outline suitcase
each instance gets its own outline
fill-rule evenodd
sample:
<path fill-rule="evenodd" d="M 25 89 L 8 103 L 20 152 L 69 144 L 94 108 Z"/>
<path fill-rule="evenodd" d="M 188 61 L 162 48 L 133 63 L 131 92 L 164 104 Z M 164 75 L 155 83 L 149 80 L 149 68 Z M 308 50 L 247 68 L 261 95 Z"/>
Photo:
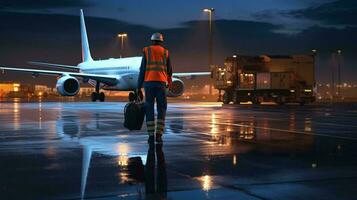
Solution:
<path fill-rule="evenodd" d="M 145 116 L 144 103 L 140 101 L 134 101 L 126 104 L 124 110 L 124 127 L 125 127 L 131 131 L 134 130 L 141 130 L 144 120 Z"/>

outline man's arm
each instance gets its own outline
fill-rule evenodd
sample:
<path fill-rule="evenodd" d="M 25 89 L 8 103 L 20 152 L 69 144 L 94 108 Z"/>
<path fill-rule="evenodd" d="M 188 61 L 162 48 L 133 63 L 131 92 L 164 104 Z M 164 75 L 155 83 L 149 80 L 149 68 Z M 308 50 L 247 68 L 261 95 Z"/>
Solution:
<path fill-rule="evenodd" d="M 146 67 L 146 57 L 144 52 L 143 54 L 141 63 L 140 70 L 138 79 L 137 88 L 140 89 L 141 89 L 143 85 L 145 75 Z"/>
<path fill-rule="evenodd" d="M 172 66 L 170 58 L 170 54 L 167 59 L 167 71 L 168 79 L 167 81 L 168 85 L 166 85 L 170 88 L 172 84 L 172 75 L 173 73 Z"/>
<path fill-rule="evenodd" d="M 172 67 L 171 61 L 170 60 L 170 56 L 168 56 L 167 61 L 167 75 L 170 77 L 172 77 L 173 72 Z"/>

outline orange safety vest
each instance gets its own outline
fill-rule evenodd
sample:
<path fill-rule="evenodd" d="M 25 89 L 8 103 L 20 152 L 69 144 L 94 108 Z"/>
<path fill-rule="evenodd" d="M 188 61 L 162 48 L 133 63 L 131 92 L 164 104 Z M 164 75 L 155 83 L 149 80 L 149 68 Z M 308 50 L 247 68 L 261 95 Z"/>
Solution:
<path fill-rule="evenodd" d="M 146 47 L 145 46 L 144 51 L 146 58 L 146 68 L 144 81 L 147 82 L 154 81 L 165 82 L 165 84 L 168 80 L 167 69 L 167 60 L 169 55 L 168 50 L 159 45 L 151 45 L 153 46 Z"/>

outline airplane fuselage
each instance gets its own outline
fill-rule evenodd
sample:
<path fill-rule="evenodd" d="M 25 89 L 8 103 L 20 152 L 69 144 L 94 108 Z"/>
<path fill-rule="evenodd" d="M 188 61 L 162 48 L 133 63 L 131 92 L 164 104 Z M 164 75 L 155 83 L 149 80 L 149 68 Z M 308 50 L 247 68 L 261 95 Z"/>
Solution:
<path fill-rule="evenodd" d="M 102 60 L 89 61 L 78 64 L 81 73 L 85 73 L 102 75 L 106 75 L 117 76 L 117 83 L 114 85 L 102 85 L 101 88 L 105 90 L 129 91 L 131 91 L 137 88 L 137 85 L 140 68 L 142 57 L 138 56 L 139 57 L 133 57 L 121 58 L 117 59 L 113 58 Z M 95 85 L 95 80 L 89 80 L 90 85 Z"/>

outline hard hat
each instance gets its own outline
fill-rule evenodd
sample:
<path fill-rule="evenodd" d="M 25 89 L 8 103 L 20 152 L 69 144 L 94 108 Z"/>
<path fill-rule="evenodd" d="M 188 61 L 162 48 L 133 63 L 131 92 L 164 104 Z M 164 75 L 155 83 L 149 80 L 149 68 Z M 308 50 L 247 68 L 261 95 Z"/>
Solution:
<path fill-rule="evenodd" d="M 164 41 L 163 36 L 161 33 L 155 33 L 151 36 L 151 40 L 154 41 L 158 41 L 163 42 Z"/>

